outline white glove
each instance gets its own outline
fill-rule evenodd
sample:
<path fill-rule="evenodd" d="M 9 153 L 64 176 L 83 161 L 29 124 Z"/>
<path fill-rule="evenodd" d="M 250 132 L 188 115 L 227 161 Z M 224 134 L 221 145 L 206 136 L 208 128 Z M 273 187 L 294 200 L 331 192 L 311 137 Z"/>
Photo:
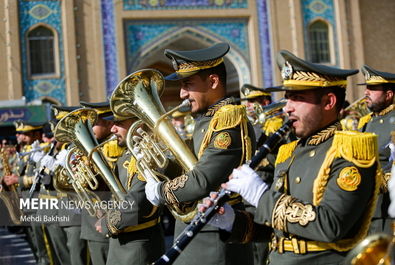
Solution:
<path fill-rule="evenodd" d="M 30 154 L 30 159 L 34 161 L 36 163 L 37 163 L 44 157 L 45 153 L 42 151 L 35 151 L 37 152 L 32 152 L 34 153 Z"/>
<path fill-rule="evenodd" d="M 51 171 L 53 171 L 55 169 L 55 165 L 56 159 L 53 157 L 49 155 L 45 155 L 42 159 L 40 164 L 42 165 L 40 166 L 45 166 L 47 168 Z"/>
<path fill-rule="evenodd" d="M 66 158 L 68 151 L 67 149 L 64 149 L 60 151 L 56 156 L 56 162 L 54 164 L 54 168 L 55 168 L 60 165 L 60 166 L 65 167 L 66 159 Z"/>
<path fill-rule="evenodd" d="M 247 201 L 253 206 L 257 207 L 259 200 L 264 192 L 268 190 L 268 186 L 257 174 L 253 169 L 251 169 L 248 165 L 244 164 L 239 169 L 234 169 L 232 174 L 233 178 L 229 180 L 226 184 L 226 189 L 239 194 Z"/>
<path fill-rule="evenodd" d="M 395 167 L 393 166 L 392 165 L 391 177 L 388 182 L 388 189 L 391 203 L 390 204 L 388 210 L 388 214 L 392 217 L 394 218 L 395 216 Z"/>
<path fill-rule="evenodd" d="M 35 140 L 31 145 L 31 149 L 32 148 L 31 150 L 39 149 L 41 148 L 39 140 Z"/>
<path fill-rule="evenodd" d="M 155 206 L 159 206 L 160 203 L 159 190 L 158 186 L 160 185 L 160 182 L 156 182 L 150 174 L 148 170 L 144 170 L 144 178 L 145 176 L 147 183 L 146 181 L 145 191 L 147 199 Z"/>
<path fill-rule="evenodd" d="M 224 213 L 222 214 L 217 213 L 209 220 L 208 224 L 213 225 L 211 226 L 217 227 L 221 229 L 227 231 L 231 233 L 235 218 L 235 214 L 234 210 L 229 204 L 225 203 L 223 206 L 224 210 Z"/>

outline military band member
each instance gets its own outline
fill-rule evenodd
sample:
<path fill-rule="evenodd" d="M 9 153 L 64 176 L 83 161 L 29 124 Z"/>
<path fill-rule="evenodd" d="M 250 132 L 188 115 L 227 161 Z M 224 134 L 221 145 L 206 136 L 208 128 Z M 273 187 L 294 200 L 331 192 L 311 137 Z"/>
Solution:
<path fill-rule="evenodd" d="M 165 55 L 171 59 L 176 72 L 164 78 L 168 80 L 180 80 L 180 96 L 183 100 L 188 99 L 191 103 L 191 111 L 195 116 L 195 125 L 192 139 L 195 156 L 199 159 L 193 170 L 186 172 L 170 181 L 159 182 L 148 181 L 146 187 L 147 198 L 155 205 L 169 204 L 175 207 L 186 208 L 189 214 L 195 209 L 190 202 L 197 201 L 208 195 L 211 190 L 218 189 L 221 182 L 225 180 L 232 167 L 236 167 L 251 157 L 252 153 L 255 149 L 255 139 L 253 129 L 246 116 L 245 106 L 234 105 L 234 99 L 226 97 L 226 70 L 223 58 L 230 48 L 227 43 L 220 43 L 205 49 L 186 51 L 165 50 Z M 250 244 L 245 245 L 237 244 L 232 245 L 223 243 L 219 237 L 219 229 L 207 226 L 181 254 L 174 264 L 252 264 L 252 253 Z M 175 237 L 188 225 L 176 218 Z M 242 207 L 242 203 L 236 198 L 234 202 L 234 207 Z"/>
<path fill-rule="evenodd" d="M 363 132 L 371 132 L 377 134 L 378 138 L 379 156 L 381 165 L 383 172 L 383 179 L 376 211 L 373 217 L 370 233 L 384 232 L 390 235 L 393 233 L 391 226 L 392 220 L 388 215 L 387 211 L 390 201 L 389 194 L 387 188 L 387 184 L 390 177 L 391 166 L 390 151 L 389 145 L 391 141 L 391 132 L 395 130 L 394 94 L 395 88 L 395 74 L 379 71 L 365 65 L 360 69 L 364 75 L 366 82 L 361 85 L 366 85 L 365 93 L 368 108 L 373 112 L 361 118 L 357 127 Z"/>
<path fill-rule="evenodd" d="M 112 209 L 106 212 L 106 215 L 97 222 L 96 227 L 97 231 L 102 233 L 108 237 L 110 237 L 108 258 L 106 264 L 131 264 L 142 265 L 149 264 L 156 260 L 164 251 L 164 237 L 160 222 L 158 207 L 153 206 L 146 198 L 144 190 L 146 181 L 137 171 L 136 160 L 126 148 L 126 135 L 129 128 L 137 118 L 123 118 L 114 113 L 115 121 L 110 131 L 117 136 L 119 146 L 123 147 L 124 151 L 121 156 L 116 162 L 115 170 L 122 186 L 127 192 L 126 201 L 130 207 L 118 209 Z"/>
<path fill-rule="evenodd" d="M 269 258 L 270 264 L 341 264 L 348 251 L 366 236 L 375 207 L 380 179 L 377 153 L 377 139 L 374 134 L 340 131 L 341 127 L 338 121 L 338 115 L 345 98 L 346 78 L 359 70 L 345 70 L 307 62 L 286 51 L 279 51 L 278 63 L 282 70 L 283 84 L 287 103 L 284 109 L 288 114 L 298 140 L 281 146 L 276 161 L 274 184 L 269 188 L 247 164 L 234 170 L 229 181 L 223 187 L 232 191 L 238 192 L 248 201 L 257 207 L 255 216 L 241 212 L 232 213 L 228 206 L 221 210 L 223 214 L 213 218 L 213 222 L 224 229 L 232 232 L 230 240 L 244 241 L 271 236 L 272 240 Z M 224 223 L 218 219 L 226 216 L 229 211 Z M 211 205 L 210 200 L 205 200 L 206 204 Z"/>
<path fill-rule="evenodd" d="M 92 262 L 93 265 L 103 265 L 107 262 L 109 247 L 109 239 L 106 235 L 96 231 L 95 224 L 97 222 L 97 218 L 89 215 L 85 209 L 82 214 L 82 225 L 81 238 L 86 239 L 87 240 Z M 101 143 L 106 140 L 112 135 L 111 128 L 113 125 L 113 114 L 110 108 L 110 104 L 107 100 L 106 102 L 91 103 L 87 102 L 79 102 L 84 107 L 95 109 L 98 115 L 97 120 L 92 129 L 95 136 L 99 143 Z M 103 148 L 103 154 L 110 163 L 110 166 L 115 167 L 117 159 L 122 155 L 124 148 L 119 146 L 116 140 L 114 140 L 105 144 Z"/>
<path fill-rule="evenodd" d="M 50 234 L 58 260 L 58 264 L 67 264 L 80 265 L 87 264 L 87 250 L 86 241 L 80 238 L 81 232 L 81 211 L 78 209 L 69 209 L 60 206 L 58 210 L 54 209 L 42 213 L 51 216 L 57 215 L 66 220 L 48 224 L 48 230 Z M 71 205 L 67 202 L 75 201 L 75 197 L 67 194 L 69 188 L 65 188 L 64 185 L 61 180 L 62 168 L 64 168 L 66 163 L 66 157 L 68 150 L 69 144 L 60 142 L 56 142 L 56 146 L 54 154 L 48 154 L 42 159 L 41 163 L 51 172 L 47 174 L 51 177 L 49 181 L 44 181 L 41 190 L 41 198 L 55 198 L 64 205 Z M 53 126 L 68 114 L 79 107 L 73 106 L 52 106 L 54 117 Z"/>
<path fill-rule="evenodd" d="M 20 160 L 17 166 L 17 173 L 8 176 L 4 176 L 4 181 L 7 186 L 11 185 L 18 184 L 18 190 L 22 192 L 22 198 L 29 198 L 29 191 L 32 185 L 37 179 L 35 172 L 37 168 L 37 164 L 42 156 L 41 151 L 46 144 L 41 144 L 43 123 L 18 121 L 19 122 L 15 122 L 16 130 L 24 146 L 21 152 L 26 154 Z M 53 260 L 52 251 L 46 227 L 37 222 L 31 222 L 30 226 L 26 227 L 27 239 L 32 248 L 34 254 L 38 264 L 50 264 Z M 28 210 L 23 213 L 29 215 L 35 215 L 36 211 L 32 210 Z M 32 196 L 37 198 L 38 193 L 35 190 Z"/>

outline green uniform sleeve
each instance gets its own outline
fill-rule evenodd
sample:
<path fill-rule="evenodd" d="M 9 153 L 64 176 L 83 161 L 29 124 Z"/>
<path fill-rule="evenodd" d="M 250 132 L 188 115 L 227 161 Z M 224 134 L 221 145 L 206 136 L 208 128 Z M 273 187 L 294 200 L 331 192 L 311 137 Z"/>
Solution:
<path fill-rule="evenodd" d="M 262 195 L 258 205 L 255 217 L 255 222 L 262 224 L 270 224 L 274 229 L 303 237 L 311 240 L 315 240 L 323 242 L 333 242 L 344 238 L 353 237 L 359 230 L 362 223 L 364 213 L 366 213 L 368 204 L 374 193 L 376 169 L 376 165 L 366 168 L 357 167 L 353 164 L 343 159 L 336 159 L 331 167 L 330 176 L 322 199 L 318 206 L 314 206 L 311 201 L 302 201 L 292 195 L 288 195 L 276 190 L 276 185 L 273 185 L 271 189 Z M 338 180 L 342 170 L 347 167 L 356 167 L 360 175 L 360 182 L 355 190 L 348 191 L 341 187 L 342 185 Z"/>
<path fill-rule="evenodd" d="M 243 161 L 243 151 L 239 127 L 237 127 L 221 131 L 214 133 L 208 146 L 203 153 L 194 169 L 188 172 L 184 175 L 176 178 L 169 182 L 162 185 L 162 190 L 161 194 L 166 198 L 169 192 L 173 193 L 177 201 L 182 202 L 194 201 L 202 198 L 208 195 L 210 191 L 213 191 L 218 189 L 221 183 L 225 183 L 234 168 L 238 167 Z M 231 140 L 227 147 L 225 143 L 222 145 L 218 145 L 218 137 L 220 134 L 225 135 Z M 166 189 L 166 185 L 170 186 L 170 189 Z"/>

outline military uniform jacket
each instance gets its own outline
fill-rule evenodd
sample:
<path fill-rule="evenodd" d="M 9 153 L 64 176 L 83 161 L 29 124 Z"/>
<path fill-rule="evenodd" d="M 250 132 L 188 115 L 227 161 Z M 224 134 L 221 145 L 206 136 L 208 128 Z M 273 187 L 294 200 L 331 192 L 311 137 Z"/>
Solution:
<path fill-rule="evenodd" d="M 129 151 L 125 151 L 122 156 L 118 160 L 116 166 L 120 182 L 127 192 L 126 200 L 119 209 L 112 209 L 107 212 L 104 226 L 102 225 L 105 235 L 121 237 L 123 233 L 128 233 L 129 240 L 137 239 L 144 230 L 145 229 L 155 226 L 159 223 L 159 217 L 158 208 L 154 206 L 146 199 L 145 190 L 146 181 L 141 175 L 137 173 L 137 169 L 135 164 L 135 160 Z"/>
<path fill-rule="evenodd" d="M 390 235 L 392 235 L 392 228 L 391 226 L 392 220 L 383 220 L 389 218 L 388 209 L 390 202 L 389 194 L 387 190 L 388 180 L 389 181 L 392 162 L 389 161 L 390 157 L 390 150 L 388 145 L 391 140 L 391 132 L 395 130 L 395 121 L 394 108 L 395 104 L 391 105 L 379 113 L 371 113 L 361 118 L 358 126 L 362 132 L 373 132 L 378 135 L 378 147 L 380 164 L 384 173 L 382 176 L 382 184 L 380 188 L 380 193 L 377 204 L 377 208 L 373 218 L 374 219 L 369 233 L 375 233 L 384 231 Z M 382 220 L 375 220 L 380 219 Z"/>
<path fill-rule="evenodd" d="M 375 114 L 371 113 L 361 118 L 360 124 L 358 126 L 362 132 L 370 132 L 374 133 L 378 135 L 378 139 L 379 157 L 382 169 L 386 173 L 390 172 L 392 164 L 389 160 L 390 156 L 390 150 L 388 145 L 391 140 L 391 132 L 395 130 L 395 117 L 394 112 L 395 104 L 393 104 L 388 107 L 379 113 Z"/>
<path fill-rule="evenodd" d="M 242 164 L 247 156 L 251 157 L 251 153 L 255 147 L 255 139 L 252 126 L 248 124 L 244 106 L 239 106 L 231 105 L 234 99 L 228 98 L 220 101 L 212 106 L 204 113 L 197 116 L 192 140 L 195 155 L 198 157 L 198 162 L 192 170 L 170 181 L 164 183 L 161 188 L 162 197 L 165 202 L 173 205 L 179 202 L 189 202 L 196 201 L 203 198 L 208 195 L 210 191 L 218 190 L 220 184 L 226 182 L 233 169 Z M 223 121 L 228 119 L 228 124 L 224 124 L 223 128 L 213 128 L 213 119 L 217 119 Z"/>
<path fill-rule="evenodd" d="M 374 146 L 375 136 L 363 137 L 361 133 L 355 133 L 333 136 L 341 124 L 337 123 L 307 139 L 292 142 L 281 147 L 276 162 L 275 176 L 273 184 L 269 190 L 263 194 L 259 201 L 254 220 L 255 224 L 248 221 L 248 214 L 237 214 L 232 236 L 239 241 L 248 241 L 258 236 L 272 236 L 271 252 L 269 258 L 271 264 L 337 264 L 341 262 L 347 251 L 351 249 L 358 241 L 365 237 L 377 196 L 378 187 L 376 174 L 377 160 L 374 150 L 363 150 L 370 154 L 358 159 L 348 154 L 341 155 L 351 148 L 354 152 Z M 240 228 L 251 233 L 241 232 Z"/>

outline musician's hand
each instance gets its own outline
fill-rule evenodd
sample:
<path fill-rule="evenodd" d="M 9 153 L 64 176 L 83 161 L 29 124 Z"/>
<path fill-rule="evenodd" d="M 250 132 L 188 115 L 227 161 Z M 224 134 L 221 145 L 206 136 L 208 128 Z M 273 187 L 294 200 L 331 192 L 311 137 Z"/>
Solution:
<path fill-rule="evenodd" d="M 54 165 L 54 169 L 55 168 L 59 165 L 63 167 L 65 167 L 66 159 L 66 158 L 68 151 L 67 149 L 64 149 L 60 151 L 56 156 L 56 161 Z"/>
<path fill-rule="evenodd" d="M 36 163 L 40 161 L 44 156 L 46 154 L 42 151 L 37 151 L 33 152 L 30 156 L 30 159 Z"/>
<path fill-rule="evenodd" d="M 14 174 L 10 175 L 8 175 L 4 176 L 3 181 L 4 179 L 4 183 L 8 186 L 18 183 L 18 176 Z"/>
<path fill-rule="evenodd" d="M 53 171 L 55 166 L 56 159 L 53 157 L 49 155 L 45 155 L 42 159 L 40 163 L 41 166 L 45 166 L 47 168 L 51 171 Z"/>
<path fill-rule="evenodd" d="M 103 218 L 101 218 L 97 220 L 95 224 L 95 228 L 97 232 L 101 233 L 103 232 L 101 224 L 101 222 Z"/>
<path fill-rule="evenodd" d="M 144 177 L 145 177 L 147 182 L 145 187 L 145 191 L 147 199 L 155 206 L 159 206 L 160 202 L 159 191 L 160 182 L 155 181 L 148 171 L 149 170 L 144 170 Z"/>
<path fill-rule="evenodd" d="M 221 229 L 230 232 L 232 229 L 235 218 L 235 213 L 233 209 L 229 204 L 225 203 L 222 207 L 220 207 L 215 215 L 209 220 L 208 224 Z M 213 204 L 214 199 L 218 196 L 216 192 L 211 192 L 209 197 L 207 197 L 203 199 L 203 203 L 198 205 L 198 210 L 201 212 L 205 212 L 207 208 L 211 207 Z"/>
<path fill-rule="evenodd" d="M 226 189 L 239 194 L 247 201 L 253 206 L 257 207 L 259 200 L 264 192 L 268 189 L 268 185 L 259 177 L 255 171 L 248 166 L 245 164 L 240 167 L 236 169 L 235 168 L 229 178 L 230 180 L 226 183 L 221 186 Z"/>

